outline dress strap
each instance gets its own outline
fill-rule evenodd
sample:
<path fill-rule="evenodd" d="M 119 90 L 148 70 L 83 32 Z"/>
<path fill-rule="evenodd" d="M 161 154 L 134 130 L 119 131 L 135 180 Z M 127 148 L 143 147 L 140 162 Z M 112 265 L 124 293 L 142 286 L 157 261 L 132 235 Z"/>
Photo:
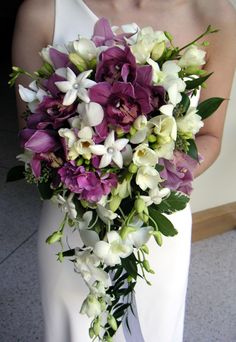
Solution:
<path fill-rule="evenodd" d="M 76 39 L 80 35 L 84 37 L 90 38 L 93 32 L 93 27 L 98 18 L 87 6 L 82 0 L 55 0 L 55 18 L 54 31 L 53 44 L 62 44 L 68 41 Z"/>

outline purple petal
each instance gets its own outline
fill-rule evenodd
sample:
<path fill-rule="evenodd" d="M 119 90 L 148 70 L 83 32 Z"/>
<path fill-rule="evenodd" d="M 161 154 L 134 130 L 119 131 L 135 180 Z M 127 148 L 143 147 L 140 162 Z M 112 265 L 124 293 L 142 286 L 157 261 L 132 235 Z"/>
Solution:
<path fill-rule="evenodd" d="M 35 131 L 35 132 L 25 144 L 24 147 L 36 153 L 43 153 L 50 152 L 54 151 L 60 146 L 58 141 L 53 133 L 48 131 L 38 130 L 39 131 Z"/>
<path fill-rule="evenodd" d="M 60 67 L 65 67 L 67 66 L 69 62 L 69 58 L 67 54 L 61 52 L 53 48 L 52 47 L 49 51 L 49 54 L 52 61 L 54 65 L 55 69 L 62 68 Z"/>
<path fill-rule="evenodd" d="M 152 68 L 153 67 L 149 66 L 145 65 L 147 66 L 142 66 L 138 67 L 137 72 L 137 77 L 136 82 L 142 86 L 146 87 L 152 84 L 152 72 L 153 74 Z"/>
<path fill-rule="evenodd" d="M 135 93 L 137 100 L 139 103 L 141 107 L 141 109 L 144 114 L 147 114 L 151 112 L 152 111 L 151 100 L 151 93 L 149 89 L 147 88 L 142 87 L 138 84 L 136 84 L 135 87 Z"/>
<path fill-rule="evenodd" d="M 110 84 L 106 82 L 102 82 L 96 85 L 95 85 L 89 89 L 89 95 L 90 99 L 92 102 L 96 102 L 102 105 L 106 105 L 108 99 L 111 93 L 111 88 L 112 88 Z"/>
<path fill-rule="evenodd" d="M 41 173 L 41 160 L 37 158 L 37 154 L 36 156 L 34 156 L 30 163 L 31 165 L 32 170 L 35 177 L 38 178 L 40 177 Z"/>
<path fill-rule="evenodd" d="M 92 38 L 92 39 L 97 47 L 98 46 L 105 45 L 106 41 L 113 41 L 114 37 L 115 37 L 110 25 L 109 21 L 106 18 L 102 17 L 96 23 L 94 27 L 94 30 Z"/>
<path fill-rule="evenodd" d="M 44 87 L 49 91 L 52 96 L 57 97 L 60 92 L 60 91 L 56 85 L 55 86 L 55 82 L 63 81 L 67 80 L 66 79 L 60 76 L 55 73 L 48 78 L 48 79 L 43 82 Z"/>
<path fill-rule="evenodd" d="M 34 129 L 27 128 L 23 129 L 19 132 L 20 144 L 20 145 L 23 149 L 26 143 L 35 132 L 35 129 Z"/>
<path fill-rule="evenodd" d="M 112 93 L 116 93 L 123 94 L 127 97 L 128 96 L 135 98 L 135 94 L 133 85 L 131 83 L 117 82 L 113 84 L 112 89 Z"/>

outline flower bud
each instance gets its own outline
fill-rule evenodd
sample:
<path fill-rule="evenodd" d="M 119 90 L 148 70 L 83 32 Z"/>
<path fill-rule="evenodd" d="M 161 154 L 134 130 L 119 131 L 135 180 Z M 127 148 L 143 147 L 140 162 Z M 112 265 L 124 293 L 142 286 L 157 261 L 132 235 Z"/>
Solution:
<path fill-rule="evenodd" d="M 149 254 L 149 249 L 147 245 L 142 245 L 140 249 L 146 254 Z"/>
<path fill-rule="evenodd" d="M 148 141 L 151 143 L 157 142 L 156 141 L 156 136 L 152 134 L 151 133 L 148 137 Z"/>
<path fill-rule="evenodd" d="M 89 330 L 89 335 L 91 339 L 95 336 L 95 335 L 94 331 L 92 327 L 90 327 Z"/>
<path fill-rule="evenodd" d="M 141 213 L 143 213 L 146 207 L 145 201 L 141 198 L 137 198 L 135 201 L 134 205 L 135 209 L 138 214 Z"/>
<path fill-rule="evenodd" d="M 110 211 L 111 209 L 114 213 L 119 207 L 122 199 L 121 199 L 118 194 L 117 196 L 113 196 L 110 202 L 109 203 Z"/>
<path fill-rule="evenodd" d="M 57 231 L 55 232 L 46 239 L 46 243 L 51 244 L 52 244 L 59 241 L 62 237 L 63 235 L 61 231 Z"/>
<path fill-rule="evenodd" d="M 131 127 L 129 131 L 130 135 L 132 136 L 138 131 L 133 127 L 131 125 Z"/>
<path fill-rule="evenodd" d="M 98 300 L 101 306 L 101 310 L 102 312 L 106 310 L 106 304 L 105 300 L 101 297 L 99 298 L 98 299 Z"/>
<path fill-rule="evenodd" d="M 83 158 L 79 158 L 81 159 L 76 160 L 76 164 L 77 166 L 81 166 L 83 163 Z"/>
<path fill-rule="evenodd" d="M 136 228 L 131 226 L 124 226 L 120 231 L 120 235 L 123 240 L 127 237 L 128 234 L 136 231 Z"/>
<path fill-rule="evenodd" d="M 124 132 L 122 128 L 118 127 L 116 129 L 116 133 L 119 139 L 120 138 L 124 136 Z"/>
<path fill-rule="evenodd" d="M 101 324 L 101 323 L 99 318 L 98 318 L 94 321 L 93 325 L 93 329 L 95 336 L 98 336 L 100 332 Z"/>
<path fill-rule="evenodd" d="M 111 336 L 105 336 L 104 338 L 104 342 L 113 342 L 113 340 Z"/>
<path fill-rule="evenodd" d="M 162 235 L 160 231 L 153 231 L 151 234 L 154 236 L 155 240 L 159 246 L 162 246 L 163 241 L 162 239 Z"/>
<path fill-rule="evenodd" d="M 73 63 L 80 72 L 85 72 L 83 71 L 87 70 L 87 65 L 84 59 L 76 53 L 70 53 L 69 56 L 70 61 Z"/>
<path fill-rule="evenodd" d="M 116 331 L 118 327 L 117 328 L 117 323 L 115 318 L 113 318 L 115 317 L 109 314 L 107 319 L 108 323 L 114 331 Z"/>
<path fill-rule="evenodd" d="M 151 269 L 150 266 L 150 265 L 148 261 L 148 260 L 145 259 L 143 262 L 143 266 L 148 273 Z"/>
<path fill-rule="evenodd" d="M 153 49 L 151 53 L 151 58 L 155 61 L 157 61 L 163 54 L 165 50 L 166 46 L 164 41 L 160 42 L 155 44 Z"/>
<path fill-rule="evenodd" d="M 137 165 L 136 165 L 133 163 L 132 162 L 129 166 L 128 171 L 133 174 L 135 174 L 136 173 L 138 169 Z"/>

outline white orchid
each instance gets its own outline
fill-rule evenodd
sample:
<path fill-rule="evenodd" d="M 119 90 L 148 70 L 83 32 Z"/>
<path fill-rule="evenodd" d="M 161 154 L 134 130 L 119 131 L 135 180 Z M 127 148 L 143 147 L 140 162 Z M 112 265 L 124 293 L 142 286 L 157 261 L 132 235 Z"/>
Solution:
<path fill-rule="evenodd" d="M 189 107 L 188 111 L 187 112 L 184 116 L 178 117 L 176 120 L 178 131 L 182 132 L 181 133 L 186 135 L 187 137 L 192 138 L 200 129 L 204 124 L 201 117 L 197 113 L 197 109 L 194 107 Z"/>
<path fill-rule="evenodd" d="M 77 227 L 80 233 L 80 236 L 85 246 L 90 247 L 94 247 L 95 244 L 98 240 L 99 242 L 99 237 L 97 233 L 93 230 L 91 230 L 90 224 L 91 224 L 93 213 L 92 211 L 88 211 L 83 214 L 82 218 L 80 218 L 76 221 Z"/>
<path fill-rule="evenodd" d="M 136 183 L 144 192 L 147 188 L 152 189 L 153 189 L 157 187 L 159 182 L 163 181 L 162 180 L 159 174 L 159 173 L 154 167 L 150 166 L 142 166 L 138 169 L 136 177 Z"/>
<path fill-rule="evenodd" d="M 34 113 L 38 105 L 38 104 L 42 102 L 44 96 L 47 96 L 47 92 L 42 89 L 38 87 L 36 81 L 34 81 L 29 84 L 29 88 L 27 88 L 19 84 L 19 94 L 21 98 L 24 102 L 28 103 L 29 109 L 30 109 L 32 113 Z"/>
<path fill-rule="evenodd" d="M 153 189 L 150 189 L 148 195 L 148 196 L 141 195 L 140 198 L 142 198 L 145 202 L 147 206 L 149 206 L 154 203 L 155 204 L 159 204 L 162 202 L 163 198 L 167 197 L 170 193 L 170 189 L 168 188 L 164 188 L 160 189 L 157 187 Z"/>
<path fill-rule="evenodd" d="M 116 218 L 118 217 L 118 214 L 115 213 L 111 210 L 107 208 L 107 206 L 102 205 L 99 203 L 98 202 L 96 210 L 99 217 L 104 223 L 109 224 Z"/>
<path fill-rule="evenodd" d="M 130 142 L 134 144 L 139 144 L 145 141 L 146 137 L 147 137 L 148 129 L 147 124 L 147 120 L 146 116 L 142 115 L 141 115 L 137 117 L 137 118 L 134 122 L 133 127 L 137 130 L 132 136 L 131 135 Z"/>
<path fill-rule="evenodd" d="M 77 76 L 76 75 L 68 66 L 67 69 L 67 81 L 61 81 L 55 82 L 56 85 L 61 92 L 66 93 L 66 94 L 63 101 L 63 105 L 71 105 L 76 99 L 78 97 L 83 101 L 87 103 L 90 101 L 87 89 L 91 87 L 96 84 L 96 82 L 89 79 L 87 77 L 91 74 L 92 70 L 88 70 L 81 73 Z"/>
<path fill-rule="evenodd" d="M 200 49 L 195 45 L 190 45 L 190 46 L 186 48 L 181 58 L 179 59 L 178 64 L 181 67 L 188 67 L 193 66 L 198 67 L 205 64 L 206 63 L 205 59 L 206 53 L 205 51 Z"/>
<path fill-rule="evenodd" d="M 102 121 L 104 117 L 104 111 L 101 105 L 97 103 L 93 102 L 85 103 L 83 102 L 78 104 L 77 110 L 81 117 L 82 122 L 84 126 L 95 126 L 99 125 Z"/>
<path fill-rule="evenodd" d="M 34 155 L 34 153 L 32 151 L 25 149 L 24 152 L 16 156 L 16 158 L 17 160 L 22 162 L 25 163 L 25 168 L 26 170 L 31 161 Z"/>
<path fill-rule="evenodd" d="M 61 208 L 62 212 L 67 213 L 68 213 L 69 218 L 73 220 L 76 219 L 77 215 L 77 213 L 75 205 L 73 201 L 74 193 L 70 193 L 70 195 L 66 198 L 65 198 L 59 194 L 53 198 L 53 201 L 59 205 L 59 208 Z"/>
<path fill-rule="evenodd" d="M 98 50 L 96 46 L 92 40 L 82 37 L 77 40 L 73 41 L 73 47 L 75 52 L 79 55 L 86 61 L 90 61 L 95 58 L 97 57 L 98 51 Z"/>
<path fill-rule="evenodd" d="M 107 137 L 104 143 L 104 145 L 97 144 L 97 145 L 90 146 L 91 151 L 93 154 L 102 156 L 99 166 L 99 168 L 102 168 L 108 166 L 112 161 L 120 168 L 124 167 L 123 166 L 123 159 L 121 151 L 121 149 L 122 151 L 129 141 L 129 140 L 124 138 L 115 140 L 115 132 L 111 131 Z"/>
<path fill-rule="evenodd" d="M 158 160 L 158 156 L 156 152 L 153 149 L 149 148 L 148 144 L 142 143 L 135 148 L 135 151 L 133 155 L 133 163 L 138 166 L 154 166 L 157 164 Z"/>
<path fill-rule="evenodd" d="M 94 294 L 89 294 L 82 304 L 80 311 L 80 313 L 85 314 L 89 317 L 95 317 L 99 316 L 102 312 L 102 308 L 101 304 L 97 298 Z"/>
<path fill-rule="evenodd" d="M 126 239 L 131 242 L 134 247 L 139 248 L 148 242 L 151 236 L 150 232 L 153 231 L 153 227 L 149 226 L 143 226 L 143 221 L 141 220 L 136 216 L 129 225 L 129 227 L 131 227 L 134 229 L 132 231 L 128 233 L 125 239 Z"/>
<path fill-rule="evenodd" d="M 109 278 L 107 273 L 101 268 L 99 266 L 101 261 L 100 260 L 94 253 L 91 253 L 91 249 L 89 248 L 86 249 L 82 251 L 77 248 L 75 250 L 75 260 L 74 265 L 75 271 L 81 274 L 84 279 L 87 283 L 90 282 L 99 281 L 103 282 L 105 286 L 108 286 L 109 282 Z"/>
<path fill-rule="evenodd" d="M 177 127 L 175 118 L 170 116 L 166 115 L 163 114 L 150 119 L 149 123 L 149 127 L 152 127 L 154 132 L 157 136 L 158 137 L 158 141 L 159 145 L 171 142 L 173 140 L 175 141 L 177 137 Z"/>
<path fill-rule="evenodd" d="M 100 241 L 95 244 L 94 250 L 94 254 L 103 261 L 106 265 L 110 266 L 114 266 L 121 263 L 121 258 L 125 258 L 129 256 L 132 252 L 133 248 L 131 244 L 122 240 L 118 232 L 116 231 L 111 231 L 106 234 L 106 237 L 105 237 L 107 241 Z"/>

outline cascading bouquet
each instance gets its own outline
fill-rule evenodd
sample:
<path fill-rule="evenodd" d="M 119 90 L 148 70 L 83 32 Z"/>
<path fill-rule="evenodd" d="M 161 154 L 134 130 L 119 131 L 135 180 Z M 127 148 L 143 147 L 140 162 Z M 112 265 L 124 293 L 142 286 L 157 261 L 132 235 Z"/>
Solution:
<path fill-rule="evenodd" d="M 28 104 L 24 115 L 26 127 L 20 131 L 21 146 L 26 151 L 17 158 L 26 165 L 17 165 L 8 172 L 8 181 L 25 178 L 27 182 L 36 184 L 43 199 L 53 199 L 65 214 L 60 227 L 47 238 L 48 245 L 59 241 L 61 248 L 57 256 L 60 262 L 67 256 L 73 261 L 75 271 L 80 274 L 88 287 L 89 292 L 82 305 L 81 312 L 91 317 L 90 338 L 111 341 L 123 318 L 129 328 L 126 312 L 132 305 L 132 298 L 138 277 L 144 278 L 148 284 L 147 273 L 154 273 L 148 261 L 148 239 L 154 239 L 161 247 L 162 235 L 173 236 L 178 233 L 167 215 L 186 207 L 191 190 L 192 172 L 200 160 L 195 142 L 195 135 L 203 125 L 203 121 L 217 109 L 224 99 L 211 98 L 194 107 L 190 101 L 210 75 L 203 70 L 205 52 L 195 44 L 199 39 L 210 33 L 216 32 L 211 26 L 192 42 L 181 48 L 175 47 L 170 32 L 155 31 L 150 27 L 141 29 L 135 24 L 122 26 L 122 33 L 116 35 L 116 28 L 112 27 L 104 17 L 96 22 L 92 39 L 81 37 L 63 46 L 49 46 L 41 51 L 42 67 L 32 75 L 18 67 L 14 67 L 10 84 L 21 74 L 28 74 L 33 80 L 28 89 L 19 85 L 20 96 Z M 65 249 L 64 244 L 67 229 L 72 229 L 80 235 L 81 245 L 73 249 Z"/>

